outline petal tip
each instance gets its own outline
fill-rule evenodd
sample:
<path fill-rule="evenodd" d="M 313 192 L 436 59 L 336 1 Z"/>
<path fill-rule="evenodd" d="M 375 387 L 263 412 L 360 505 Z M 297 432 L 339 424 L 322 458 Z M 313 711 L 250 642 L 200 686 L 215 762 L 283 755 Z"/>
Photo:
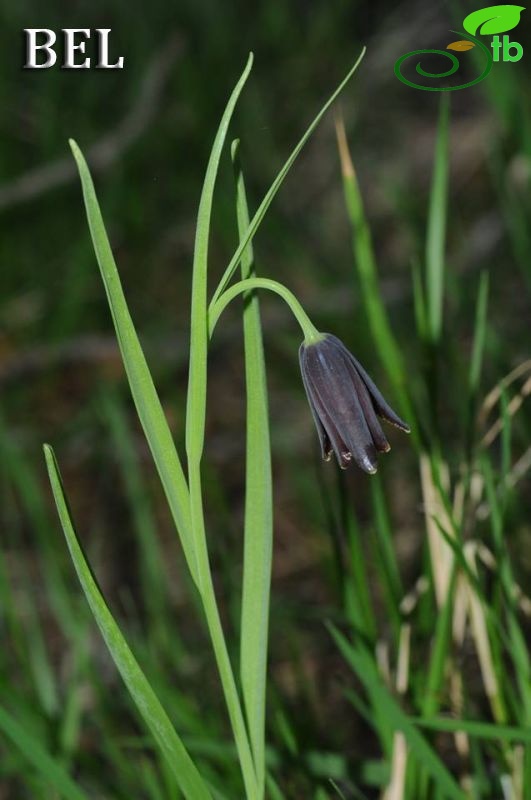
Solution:
<path fill-rule="evenodd" d="M 365 456 L 360 464 L 364 471 L 370 474 L 375 474 L 377 471 L 377 462 L 372 460 L 367 456 Z"/>
<path fill-rule="evenodd" d="M 380 413 L 376 414 L 388 424 L 404 433 L 408 434 L 412 432 L 410 426 L 398 418 L 396 419 L 391 418 L 387 415 Z"/>

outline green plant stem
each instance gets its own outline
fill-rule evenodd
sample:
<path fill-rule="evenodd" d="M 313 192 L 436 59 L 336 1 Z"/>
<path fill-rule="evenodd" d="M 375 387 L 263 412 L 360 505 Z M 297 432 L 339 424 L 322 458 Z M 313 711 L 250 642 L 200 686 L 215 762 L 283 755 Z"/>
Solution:
<path fill-rule="evenodd" d="M 215 595 L 209 560 L 203 510 L 200 461 L 189 461 L 189 485 L 191 513 L 196 549 L 198 585 L 207 625 L 213 648 L 236 745 L 246 792 L 246 800 L 255 800 L 258 796 L 255 771 L 240 701 L 228 652 Z"/>
<path fill-rule="evenodd" d="M 280 295 L 288 305 L 293 313 L 303 332 L 305 344 L 309 344 L 320 340 L 323 336 L 313 324 L 300 303 L 292 292 L 282 284 L 274 280 L 265 278 L 251 278 L 237 282 L 225 291 L 218 300 L 211 305 L 209 313 L 209 336 L 212 336 L 216 324 L 227 305 L 238 295 L 256 289 L 266 289 Z"/>
<path fill-rule="evenodd" d="M 256 775 L 239 697 L 234 678 L 217 605 L 209 561 L 203 510 L 201 479 L 201 459 L 204 441 L 207 389 L 208 307 L 207 297 L 208 251 L 213 195 L 220 160 L 227 132 L 237 101 L 250 72 L 253 58 L 251 53 L 247 64 L 229 99 L 216 134 L 206 171 L 199 205 L 194 254 L 191 311 L 189 372 L 186 418 L 186 451 L 188 459 L 188 475 L 192 536 L 196 561 L 195 565 L 198 586 L 233 731 L 248 800 L 257 800 Z"/>

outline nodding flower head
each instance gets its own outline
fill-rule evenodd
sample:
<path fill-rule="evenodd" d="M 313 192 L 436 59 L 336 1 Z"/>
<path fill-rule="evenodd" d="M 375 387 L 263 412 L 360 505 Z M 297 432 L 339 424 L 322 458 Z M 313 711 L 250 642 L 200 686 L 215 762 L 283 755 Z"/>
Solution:
<path fill-rule="evenodd" d="M 367 373 L 338 338 L 330 334 L 324 334 L 314 341 L 302 343 L 299 356 L 303 381 L 319 436 L 324 460 L 330 460 L 333 451 L 341 468 L 346 469 L 353 461 L 367 473 L 375 473 L 377 468 L 377 452 L 388 452 L 390 447 L 378 419 L 382 419 L 407 433 L 411 430 L 389 406 Z"/>

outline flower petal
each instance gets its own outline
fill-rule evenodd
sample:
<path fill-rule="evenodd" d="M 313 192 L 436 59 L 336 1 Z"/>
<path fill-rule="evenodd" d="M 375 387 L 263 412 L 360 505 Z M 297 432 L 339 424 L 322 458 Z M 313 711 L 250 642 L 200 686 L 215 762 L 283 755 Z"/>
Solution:
<path fill-rule="evenodd" d="M 347 444 L 343 441 L 332 418 L 323 401 L 318 385 L 323 376 L 313 373 L 313 362 L 308 356 L 309 348 L 305 347 L 300 352 L 301 373 L 312 413 L 321 439 L 321 428 L 323 433 L 322 446 L 324 458 L 330 454 L 325 449 L 327 439 L 335 453 L 339 465 L 344 469 L 350 465 L 352 457 Z"/>
<path fill-rule="evenodd" d="M 325 461 L 329 461 L 333 451 L 329 437 L 323 425 L 314 405 L 312 390 L 308 383 L 303 364 L 303 358 L 302 347 L 301 345 L 300 355 L 301 373 L 306 394 L 312 415 L 318 434 L 321 446 L 322 456 Z"/>
<path fill-rule="evenodd" d="M 376 414 L 390 424 L 406 433 L 410 433 L 410 427 L 393 410 L 385 400 L 380 392 L 366 371 L 353 355 L 347 351 L 352 362 L 364 383 L 372 399 Z"/>
<path fill-rule="evenodd" d="M 338 340 L 329 336 L 314 349 L 308 351 L 308 362 L 311 376 L 322 405 L 332 419 L 341 440 L 346 443 L 348 450 L 359 467 L 370 474 L 375 473 L 377 466 L 376 452 L 370 431 L 368 426 L 351 377 L 347 360 L 342 349 L 337 347 Z"/>
<path fill-rule="evenodd" d="M 357 370 L 349 359 L 348 363 L 348 367 L 351 372 L 352 379 L 372 438 L 377 451 L 383 453 L 388 452 L 391 448 L 379 422 L 376 415 L 372 399 L 364 383 Z"/>

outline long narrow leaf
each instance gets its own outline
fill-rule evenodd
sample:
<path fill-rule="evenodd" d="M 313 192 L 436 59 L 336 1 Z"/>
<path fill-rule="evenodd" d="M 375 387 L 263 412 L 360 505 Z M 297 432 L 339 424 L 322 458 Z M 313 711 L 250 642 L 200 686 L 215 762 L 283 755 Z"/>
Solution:
<path fill-rule="evenodd" d="M 243 694 L 257 778 L 259 797 L 263 797 L 265 776 L 265 747 L 264 739 L 269 610 L 273 531 L 271 453 L 268 413 L 268 397 L 259 302 L 256 292 L 244 295 L 243 327 L 244 335 L 247 408 L 246 484 L 243 580 L 241 622 L 240 667 Z M 234 141 L 232 151 L 237 191 L 236 204 L 239 236 L 243 237 L 249 225 L 249 217 L 244 180 L 238 155 L 238 143 Z M 256 275 L 252 248 L 250 244 L 242 255 L 241 270 L 243 280 Z"/>
<path fill-rule="evenodd" d="M 239 245 L 224 273 L 212 300 L 211 308 L 223 292 L 239 264 L 243 253 L 255 235 L 270 205 L 281 186 L 290 169 L 307 141 L 327 111 L 347 84 L 361 62 L 367 49 L 363 47 L 360 55 L 351 69 L 346 76 L 323 106 L 303 135 L 274 180 L 252 219 L 244 237 L 240 239 Z"/>
<path fill-rule="evenodd" d="M 389 511 L 386 500 L 386 494 L 380 477 L 376 475 L 375 480 L 371 481 L 371 496 L 376 537 L 373 543 L 375 555 L 376 564 L 382 578 L 382 583 L 389 620 L 398 636 L 401 621 L 399 607 L 404 593 L 393 540 L 392 526 L 389 515 Z"/>
<path fill-rule="evenodd" d="M 432 183 L 429 206 L 426 246 L 426 283 L 429 331 L 432 343 L 439 344 L 442 328 L 443 296 L 444 290 L 446 219 L 447 212 L 449 145 L 449 102 L 448 97 L 443 95 L 440 108 Z"/>
<path fill-rule="evenodd" d="M 434 627 L 434 634 L 430 649 L 430 656 L 429 663 L 426 668 L 427 675 L 422 702 L 422 713 L 427 717 L 433 716 L 438 709 L 441 695 L 445 667 L 447 663 L 454 607 L 456 570 L 453 569 L 445 602 L 437 617 Z"/>
<path fill-rule="evenodd" d="M 483 354 L 486 335 L 487 311 L 487 307 L 489 284 L 489 273 L 485 271 L 480 276 L 479 287 L 476 308 L 474 338 L 469 375 L 469 391 L 474 398 L 479 387 Z"/>
<path fill-rule="evenodd" d="M 531 728 L 495 724 L 478 721 L 439 717 L 429 718 L 409 717 L 410 721 L 420 727 L 436 731 L 463 732 L 473 737 L 490 740 L 525 742 L 531 743 Z"/>
<path fill-rule="evenodd" d="M 191 800 L 209 800 L 211 795 L 146 677 L 137 662 L 119 628 L 107 606 L 88 565 L 77 538 L 65 496 L 58 466 L 51 446 L 45 445 L 44 449 L 49 478 L 60 520 L 70 553 L 79 579 L 89 605 L 112 657 L 140 713 L 165 757 L 184 795 Z"/>
<path fill-rule="evenodd" d="M 365 215 L 363 200 L 349 149 L 342 117 L 338 116 L 336 120 L 336 129 L 346 207 L 352 230 L 352 243 L 363 301 L 372 336 L 380 358 L 389 376 L 398 395 L 401 408 L 407 419 L 413 420 L 414 416 L 406 387 L 406 371 L 401 352 L 392 330 L 380 290 L 377 266 L 372 243 L 370 228 Z"/>
<path fill-rule="evenodd" d="M 480 277 L 476 306 L 474 333 L 473 345 L 468 378 L 468 399 L 466 424 L 467 450 L 471 450 L 476 431 L 475 418 L 477 411 L 477 403 L 487 328 L 487 312 L 489 285 L 489 274 L 485 270 Z"/>
<path fill-rule="evenodd" d="M 79 627 L 79 616 L 72 602 L 62 566 L 49 535 L 49 517 L 41 486 L 36 474 L 21 449 L 17 447 L 13 439 L 9 434 L 8 422 L 0 412 L 0 461 L 5 467 L 6 475 L 12 482 L 15 489 L 19 495 L 32 529 L 40 556 L 39 560 L 45 583 L 47 596 L 59 623 L 68 637 Z"/>
<path fill-rule="evenodd" d="M 188 488 L 175 445 L 129 312 L 99 206 L 92 179 L 86 162 L 77 144 L 71 139 L 70 144 L 79 171 L 88 221 L 94 248 L 102 277 L 133 399 L 159 474 L 180 537 L 187 562 L 193 577 L 197 583 L 196 565 L 192 539 Z"/>
<path fill-rule="evenodd" d="M 189 376 L 186 422 L 186 447 L 189 458 L 198 461 L 202 452 L 204 435 L 207 383 L 208 319 L 207 286 L 208 249 L 213 195 L 221 154 L 230 122 L 238 99 L 252 67 L 253 57 L 251 52 L 245 68 L 230 97 L 222 117 L 212 148 L 205 176 L 199 205 L 194 252 L 192 292 Z"/>

